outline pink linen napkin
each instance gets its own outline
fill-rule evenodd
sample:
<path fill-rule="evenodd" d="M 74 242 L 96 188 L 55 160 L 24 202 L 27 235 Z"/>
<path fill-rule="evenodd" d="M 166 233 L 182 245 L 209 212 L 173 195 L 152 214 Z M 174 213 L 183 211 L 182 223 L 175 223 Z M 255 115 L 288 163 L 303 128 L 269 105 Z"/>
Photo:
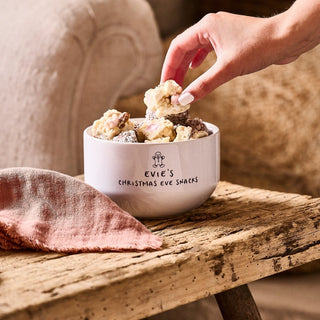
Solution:
<path fill-rule="evenodd" d="M 18 249 L 30 249 L 70 253 L 79 252 L 112 251 L 160 249 L 162 242 L 160 238 L 152 233 L 141 223 L 118 206 L 109 198 L 84 182 L 70 176 L 53 171 L 47 170 L 22 167 L 24 168 L 12 168 L 0 170 L 0 248 L 7 250 Z"/>

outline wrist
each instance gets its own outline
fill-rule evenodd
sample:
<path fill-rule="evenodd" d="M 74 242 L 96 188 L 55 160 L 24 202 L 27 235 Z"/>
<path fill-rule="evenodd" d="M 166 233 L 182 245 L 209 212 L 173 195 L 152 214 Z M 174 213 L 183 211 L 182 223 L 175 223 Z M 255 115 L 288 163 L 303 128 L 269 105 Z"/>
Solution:
<path fill-rule="evenodd" d="M 285 63 L 291 59 L 293 60 L 305 52 L 311 49 L 320 43 L 320 1 L 308 0 L 304 0 L 302 1 L 296 1 L 293 6 L 286 11 L 282 13 L 269 18 L 269 21 L 273 42 L 277 51 L 277 57 L 280 63 Z"/>

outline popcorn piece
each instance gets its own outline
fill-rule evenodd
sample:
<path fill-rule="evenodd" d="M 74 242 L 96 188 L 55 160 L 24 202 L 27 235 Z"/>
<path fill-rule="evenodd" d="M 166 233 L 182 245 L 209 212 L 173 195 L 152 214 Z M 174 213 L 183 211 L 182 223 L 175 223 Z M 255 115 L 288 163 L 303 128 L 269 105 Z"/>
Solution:
<path fill-rule="evenodd" d="M 182 92 L 182 88 L 173 80 L 169 80 L 165 82 L 152 89 L 146 90 L 144 98 L 144 102 L 149 109 L 154 112 L 157 118 L 164 117 L 168 115 L 174 114 L 178 114 L 184 112 L 190 108 L 190 104 L 185 106 L 178 104 L 172 104 L 171 99 L 172 95 L 180 94 Z"/>
<path fill-rule="evenodd" d="M 175 138 L 175 132 L 173 123 L 163 118 L 158 118 L 160 119 L 148 120 L 144 121 L 141 126 L 137 129 L 138 135 L 143 135 L 145 141 L 146 140 L 153 141 L 157 139 L 168 138 L 170 142 L 171 141 Z"/>
<path fill-rule="evenodd" d="M 165 143 L 170 142 L 170 138 L 168 137 L 164 137 L 166 138 L 161 138 L 157 139 L 150 141 L 152 140 L 146 140 L 143 142 L 148 143 Z"/>
<path fill-rule="evenodd" d="M 91 130 L 93 135 L 98 138 L 109 140 L 113 139 L 113 137 L 117 136 L 120 132 L 124 131 L 133 130 L 134 124 L 130 121 L 130 117 L 129 113 L 125 112 L 122 113 L 114 109 L 106 111 L 102 117 L 94 122 Z"/>
<path fill-rule="evenodd" d="M 191 139 L 197 139 L 208 136 L 210 134 L 206 131 L 195 131 L 193 134 L 192 132 Z"/>
<path fill-rule="evenodd" d="M 130 130 L 128 131 L 123 131 L 118 134 L 118 135 L 113 138 L 113 141 L 127 143 L 138 143 L 138 139 L 135 131 L 134 130 Z"/>
<path fill-rule="evenodd" d="M 174 138 L 174 142 L 183 141 L 189 140 L 191 136 L 192 128 L 190 127 L 182 126 L 178 126 L 176 129 L 176 135 L 177 133 L 175 140 Z"/>

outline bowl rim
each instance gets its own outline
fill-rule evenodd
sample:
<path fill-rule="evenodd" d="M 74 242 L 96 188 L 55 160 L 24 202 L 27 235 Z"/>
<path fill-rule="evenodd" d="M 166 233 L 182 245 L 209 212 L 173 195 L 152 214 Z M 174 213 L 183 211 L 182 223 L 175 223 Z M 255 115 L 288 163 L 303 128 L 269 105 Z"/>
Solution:
<path fill-rule="evenodd" d="M 107 144 L 123 145 L 130 146 L 135 146 L 140 145 L 142 146 L 169 145 L 197 143 L 195 142 L 200 141 L 211 139 L 216 136 L 220 133 L 220 129 L 215 125 L 211 123 L 204 121 L 203 121 L 208 128 L 208 129 L 212 131 L 212 133 L 208 136 L 197 139 L 188 140 L 184 141 L 168 142 L 160 142 L 138 143 L 132 143 L 109 140 L 102 139 L 92 136 L 90 132 L 93 125 L 91 125 L 84 130 L 83 134 L 92 140 Z M 144 118 L 132 118 L 132 120 L 144 120 Z"/>

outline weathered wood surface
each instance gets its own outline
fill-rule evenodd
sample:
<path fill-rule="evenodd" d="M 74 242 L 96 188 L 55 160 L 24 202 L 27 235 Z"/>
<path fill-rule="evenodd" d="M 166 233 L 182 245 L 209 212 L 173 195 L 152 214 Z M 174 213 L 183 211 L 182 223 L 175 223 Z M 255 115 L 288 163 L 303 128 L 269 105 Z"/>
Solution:
<path fill-rule="evenodd" d="M 63 254 L 31 252 L 0 252 L 0 319 L 139 319 L 265 277 L 320 258 L 320 198 L 312 198 L 295 194 L 288 194 L 248 188 L 221 182 L 212 197 L 201 207 L 189 213 L 175 218 L 164 220 L 142 221 L 155 233 L 161 236 L 165 242 L 161 251 L 134 253 L 92 253 L 68 255 Z"/>

